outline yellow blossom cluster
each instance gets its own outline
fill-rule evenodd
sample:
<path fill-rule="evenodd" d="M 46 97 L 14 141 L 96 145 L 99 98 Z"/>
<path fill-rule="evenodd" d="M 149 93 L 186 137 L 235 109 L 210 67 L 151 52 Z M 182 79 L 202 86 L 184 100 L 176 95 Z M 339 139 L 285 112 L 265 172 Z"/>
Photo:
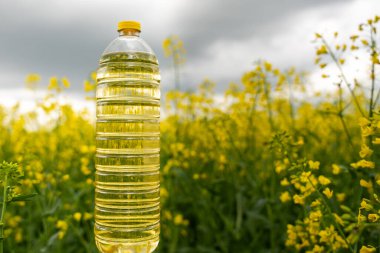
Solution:
<path fill-rule="evenodd" d="M 220 95 L 221 85 L 206 78 L 199 86 L 187 91 L 179 89 L 166 93 L 162 103 L 165 114 L 160 124 L 161 138 L 161 240 L 159 252 L 351 252 L 370 253 L 379 249 L 378 230 L 380 222 L 380 175 L 379 170 L 380 138 L 379 93 L 378 80 L 379 56 L 377 30 L 380 18 L 376 16 L 359 26 L 358 32 L 347 39 L 337 32 L 332 34 L 333 45 L 328 36 L 316 34 L 316 64 L 326 82 L 331 81 L 333 92 L 315 91 L 313 86 L 308 85 L 307 74 L 292 68 L 282 69 L 267 61 L 262 60 L 255 62 L 251 69 L 242 75 L 240 82 L 233 83 Z M 9 206 L 9 213 L 5 217 L 5 229 L 6 245 L 15 252 L 96 252 L 96 247 L 93 242 L 94 210 L 94 183 L 96 179 L 94 160 L 96 151 L 94 117 L 88 110 L 74 110 L 72 105 L 64 103 L 58 98 L 71 95 L 67 92 L 73 84 L 67 78 L 54 76 L 48 80 L 46 97 L 36 97 L 34 106 L 30 112 L 24 112 L 18 103 L 12 107 L 0 106 L 0 159 L 18 162 L 26 174 L 14 192 L 30 192 L 38 194 L 33 201 L 18 201 Z M 184 64 L 184 43 L 177 37 L 173 36 L 164 41 L 164 50 L 177 66 Z M 366 80 L 351 77 L 355 73 L 345 74 L 346 66 L 356 65 L 357 57 L 364 55 L 369 67 Z M 90 101 L 95 99 L 96 75 L 92 72 L 83 85 Z M 42 78 L 34 72 L 25 79 L 28 89 L 39 89 Z"/>

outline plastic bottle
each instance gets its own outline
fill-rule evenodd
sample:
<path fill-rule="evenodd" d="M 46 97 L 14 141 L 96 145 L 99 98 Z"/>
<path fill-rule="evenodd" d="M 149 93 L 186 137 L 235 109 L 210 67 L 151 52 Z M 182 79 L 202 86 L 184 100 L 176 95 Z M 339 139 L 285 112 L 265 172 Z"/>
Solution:
<path fill-rule="evenodd" d="M 101 57 L 97 75 L 96 103 L 97 107 L 96 136 L 95 221 L 94 229 L 96 245 L 101 252 L 108 253 L 152 253 L 159 243 L 160 223 L 159 186 L 159 165 L 160 137 L 159 127 L 160 107 L 160 77 L 157 59 L 152 50 L 144 40 L 139 37 L 141 29 L 139 22 L 129 21 L 123 21 L 118 24 L 119 37 L 112 41 L 106 49 Z"/>

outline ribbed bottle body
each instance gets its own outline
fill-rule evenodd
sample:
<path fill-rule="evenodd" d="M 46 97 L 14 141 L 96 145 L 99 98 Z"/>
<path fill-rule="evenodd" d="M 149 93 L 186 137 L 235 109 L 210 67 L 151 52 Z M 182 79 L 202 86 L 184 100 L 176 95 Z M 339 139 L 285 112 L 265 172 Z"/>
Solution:
<path fill-rule="evenodd" d="M 100 61 L 100 65 L 97 74 L 96 107 L 96 170 L 95 183 L 95 237 L 98 248 L 103 252 L 116 253 L 150 253 L 158 246 L 160 228 L 159 175 L 159 162 L 160 140 L 159 122 L 160 112 L 160 78 L 157 60 L 153 54 L 138 52 L 117 52 L 103 55 Z"/>

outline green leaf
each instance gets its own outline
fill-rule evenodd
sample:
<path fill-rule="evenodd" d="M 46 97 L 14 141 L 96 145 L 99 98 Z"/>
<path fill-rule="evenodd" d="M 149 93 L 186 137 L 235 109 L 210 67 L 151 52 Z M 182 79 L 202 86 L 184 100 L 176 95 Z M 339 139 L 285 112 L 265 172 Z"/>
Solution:
<path fill-rule="evenodd" d="M 33 184 L 33 187 L 36 192 L 38 195 L 42 195 L 40 189 L 37 184 Z"/>
<path fill-rule="evenodd" d="M 11 200 L 10 202 L 25 201 L 29 201 L 33 198 L 38 195 L 37 193 L 33 193 L 31 194 L 27 194 L 14 196 Z"/>

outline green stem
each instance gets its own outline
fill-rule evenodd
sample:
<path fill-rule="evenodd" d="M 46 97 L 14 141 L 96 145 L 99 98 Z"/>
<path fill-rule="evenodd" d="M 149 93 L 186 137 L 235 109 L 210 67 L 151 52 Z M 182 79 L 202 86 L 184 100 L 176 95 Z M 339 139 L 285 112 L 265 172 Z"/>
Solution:
<path fill-rule="evenodd" d="M 171 49 L 172 53 L 174 76 L 175 93 L 176 92 L 180 92 L 180 79 L 179 66 L 180 64 L 176 57 L 177 53 L 173 45 Z M 179 114 L 178 113 L 178 99 L 177 97 L 174 101 L 174 107 L 175 115 Z M 178 133 L 176 130 L 176 135 L 177 137 Z"/>
<path fill-rule="evenodd" d="M 372 118 L 373 116 L 373 111 L 376 103 L 374 100 L 375 81 L 375 63 L 372 59 L 372 58 L 376 53 L 376 42 L 374 38 L 373 30 L 371 28 L 371 92 L 370 96 L 369 113 L 369 117 Z"/>
<path fill-rule="evenodd" d="M 264 85 L 263 83 L 264 89 L 264 95 L 266 96 L 267 102 L 267 109 L 268 117 L 271 131 L 272 133 L 275 129 L 275 125 L 273 120 L 273 116 L 271 102 L 270 91 L 268 87 L 270 84 L 269 82 L 268 84 L 264 78 Z"/>
<path fill-rule="evenodd" d="M 335 219 L 335 218 L 329 205 L 325 199 L 325 198 L 321 192 L 319 190 L 313 183 L 310 179 L 309 177 L 308 180 L 314 189 L 315 190 L 325 206 L 328 212 L 330 217 L 331 217 L 335 227 L 343 238 L 345 242 L 349 248 L 352 253 L 354 253 L 354 251 L 351 245 L 348 241 L 342 229 Z"/>
<path fill-rule="evenodd" d="M 345 121 L 343 117 L 343 115 L 339 115 L 339 118 L 343 127 L 345 133 L 348 141 L 352 149 L 354 149 L 354 145 L 351 139 L 351 135 L 350 134 L 347 126 Z"/>
<path fill-rule="evenodd" d="M 274 202 L 276 195 L 276 182 L 278 181 L 277 178 L 276 174 L 275 167 L 272 162 L 272 174 L 270 184 L 270 199 L 271 203 L 269 205 L 269 218 L 271 222 L 271 229 L 270 238 L 271 248 L 271 252 L 275 252 L 276 244 L 277 240 L 276 239 L 277 235 L 276 230 L 276 224 L 274 214 L 274 204 L 272 207 L 272 203 Z M 274 161 L 274 155 L 272 151 L 272 161 Z"/>
<path fill-rule="evenodd" d="M 256 107 L 259 94 L 260 93 L 256 93 L 252 102 L 252 104 L 249 109 L 248 116 L 248 127 L 249 131 L 247 131 L 247 139 L 246 137 L 247 143 L 244 154 L 245 153 L 247 153 L 254 149 L 254 146 L 256 142 L 255 139 L 255 128 L 254 121 L 256 114 Z"/>
<path fill-rule="evenodd" d="M 373 108 L 375 108 L 377 104 L 380 97 L 380 89 L 378 89 L 376 97 L 374 100 Z"/>
<path fill-rule="evenodd" d="M 289 92 L 288 97 L 289 105 L 291 120 L 291 124 L 292 134 L 295 134 L 295 113 L 293 103 L 292 104 L 293 100 L 292 87 L 291 82 L 292 81 L 288 80 L 288 86 Z"/>
<path fill-rule="evenodd" d="M 79 239 L 79 240 L 83 246 L 85 248 L 86 252 L 90 253 L 91 252 L 89 248 L 88 243 L 84 240 L 82 236 L 79 232 L 75 225 L 71 225 L 71 228 L 72 226 L 74 232 Z"/>
<path fill-rule="evenodd" d="M 343 104 L 343 89 L 342 91 L 341 83 L 338 84 L 339 94 L 339 111 L 338 116 L 340 120 L 347 138 L 350 145 L 353 150 L 354 148 L 354 146 L 348 128 L 344 119 L 343 113 L 344 109 Z"/>
<path fill-rule="evenodd" d="M 176 91 L 180 91 L 181 87 L 180 83 L 179 62 L 176 60 L 174 54 L 173 56 L 173 60 L 175 76 L 175 89 Z"/>
<path fill-rule="evenodd" d="M 355 103 L 357 108 L 362 116 L 366 116 L 365 115 L 361 107 L 358 99 L 355 94 L 353 89 L 347 79 L 346 76 L 343 71 L 342 67 L 340 63 L 327 42 L 323 37 L 322 40 L 323 43 L 326 47 L 330 55 L 337 67 L 341 75 L 342 79 L 346 85 Z"/>
<path fill-rule="evenodd" d="M 3 195 L 2 205 L 0 223 L 0 253 L 3 253 L 4 233 L 4 219 L 6 208 L 7 201 L 8 183 L 8 174 L 5 174 L 4 184 Z"/>
<path fill-rule="evenodd" d="M 275 169 L 273 163 L 271 165 L 272 175 L 270 181 L 270 187 L 269 198 L 270 202 L 266 205 L 267 207 L 268 218 L 269 218 L 271 226 L 270 233 L 270 237 L 271 253 L 275 252 L 276 242 L 275 220 L 274 213 L 273 215 L 273 210 L 272 201 L 274 201 L 275 197 L 275 189 L 277 180 L 276 175 Z M 266 96 L 267 102 L 267 110 L 270 127 L 271 132 L 273 133 L 275 129 L 275 125 L 273 120 L 273 116 L 271 103 L 270 90 L 268 87 L 271 83 L 267 83 L 265 77 L 264 79 L 264 95 Z M 272 162 L 274 159 L 274 155 L 273 152 L 271 155 L 272 159 L 271 158 Z"/>

